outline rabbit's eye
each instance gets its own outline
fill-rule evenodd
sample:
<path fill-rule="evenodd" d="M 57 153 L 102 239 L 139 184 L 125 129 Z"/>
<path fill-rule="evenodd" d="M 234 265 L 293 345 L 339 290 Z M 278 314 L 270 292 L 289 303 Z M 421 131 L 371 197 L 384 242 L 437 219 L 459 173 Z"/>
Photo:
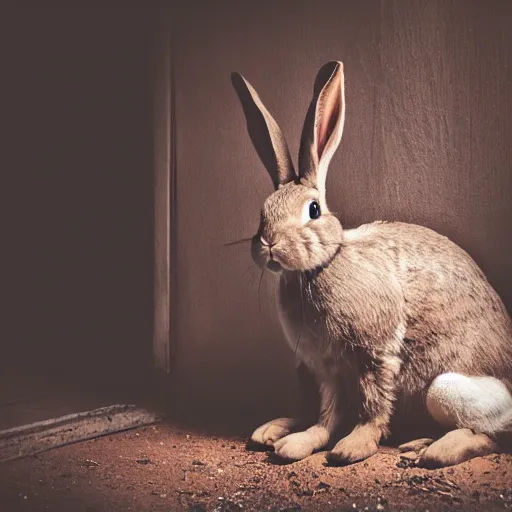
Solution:
<path fill-rule="evenodd" d="M 320 215 L 320 206 L 317 201 L 312 201 L 309 205 L 309 216 L 311 220 L 317 219 Z"/>
<path fill-rule="evenodd" d="M 311 221 L 319 218 L 321 214 L 320 205 L 316 200 L 310 200 L 304 203 L 301 215 L 301 220 L 303 225 L 304 225 Z"/>

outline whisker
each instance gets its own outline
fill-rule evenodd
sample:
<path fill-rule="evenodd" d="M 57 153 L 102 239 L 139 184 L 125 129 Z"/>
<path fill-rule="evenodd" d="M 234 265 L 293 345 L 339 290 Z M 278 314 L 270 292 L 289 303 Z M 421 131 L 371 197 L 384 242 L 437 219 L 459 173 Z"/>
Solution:
<path fill-rule="evenodd" d="M 302 335 L 304 320 L 304 311 L 303 290 L 302 291 L 303 284 L 303 275 L 299 273 L 299 282 L 301 301 L 301 324 L 299 333 L 296 344 L 295 351 L 295 356 L 296 356 L 300 340 Z"/>
<path fill-rule="evenodd" d="M 308 325 L 305 325 L 305 327 L 313 336 L 317 338 L 318 337 L 317 333 L 312 330 Z"/>
<path fill-rule="evenodd" d="M 260 294 L 261 286 L 265 269 L 264 267 L 263 267 L 261 272 L 258 287 L 258 308 L 260 316 L 261 318 L 261 307 Z"/>
<path fill-rule="evenodd" d="M 279 291 L 279 287 L 275 287 L 274 290 L 273 299 L 273 305 L 277 308 L 278 306 L 279 308 L 281 304 Z"/>
<path fill-rule="evenodd" d="M 248 287 L 252 289 L 253 285 L 255 284 L 255 280 L 257 281 L 259 278 L 259 273 L 255 272 L 250 272 L 251 268 L 250 266 L 242 275 L 240 278 L 240 282 L 244 284 L 244 286 Z M 259 270 L 257 267 L 255 269 Z"/>
<path fill-rule="evenodd" d="M 253 237 L 249 237 L 251 238 L 246 238 L 230 242 L 225 243 L 222 245 L 226 246 L 229 246 L 236 245 L 249 242 L 252 241 Z"/>
<path fill-rule="evenodd" d="M 243 273 L 241 277 L 242 280 L 244 277 L 249 271 L 250 270 L 258 267 L 253 263 L 251 263 Z"/>

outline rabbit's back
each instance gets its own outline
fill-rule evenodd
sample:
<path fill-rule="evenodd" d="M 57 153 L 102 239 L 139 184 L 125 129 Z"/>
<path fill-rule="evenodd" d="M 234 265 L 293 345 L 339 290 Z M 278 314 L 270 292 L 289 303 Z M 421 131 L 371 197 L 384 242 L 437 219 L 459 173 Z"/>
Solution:
<path fill-rule="evenodd" d="M 511 377 L 512 369 L 512 321 L 502 301 L 474 260 L 460 247 L 447 238 L 428 228 L 412 224 L 381 222 L 364 226 L 359 230 L 347 231 L 347 246 L 353 246 L 359 255 L 363 246 L 378 253 L 386 252 L 394 262 L 395 273 L 404 297 L 405 331 L 401 353 L 403 386 L 409 389 L 417 387 L 434 376 L 447 371 L 452 371 L 474 375 L 491 375 L 503 378 Z"/>

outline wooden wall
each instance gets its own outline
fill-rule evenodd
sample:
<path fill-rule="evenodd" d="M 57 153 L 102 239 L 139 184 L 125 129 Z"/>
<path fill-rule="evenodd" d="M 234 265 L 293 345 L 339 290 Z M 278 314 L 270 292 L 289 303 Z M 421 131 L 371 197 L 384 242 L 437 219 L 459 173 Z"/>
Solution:
<path fill-rule="evenodd" d="M 258 271 L 252 266 L 248 246 L 223 247 L 225 242 L 253 235 L 258 226 L 260 206 L 272 187 L 246 132 L 244 114 L 229 80 L 232 70 L 245 74 L 285 132 L 292 154 L 296 156 L 301 128 L 318 68 L 332 58 L 345 62 L 347 114 L 343 141 L 332 163 L 327 185 L 328 202 L 346 227 L 377 219 L 403 220 L 433 227 L 463 246 L 479 262 L 507 304 L 512 309 L 511 223 L 512 219 L 512 2 L 469 0 L 296 1 L 252 2 L 183 3 L 176 10 L 175 50 L 177 149 L 177 282 L 179 301 L 174 317 L 178 328 L 176 363 L 177 392 L 195 412 L 213 416 L 224 410 L 226 415 L 264 418 L 280 413 L 293 396 L 292 357 L 284 345 L 276 314 L 275 279 L 265 275 L 260 292 L 261 307 L 258 311 Z"/>

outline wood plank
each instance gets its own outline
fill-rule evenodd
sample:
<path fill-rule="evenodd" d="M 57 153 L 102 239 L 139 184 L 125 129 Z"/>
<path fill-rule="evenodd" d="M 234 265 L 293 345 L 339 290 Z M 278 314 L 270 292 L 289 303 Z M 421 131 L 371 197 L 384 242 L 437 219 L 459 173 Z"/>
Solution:
<path fill-rule="evenodd" d="M 144 409 L 137 408 L 133 405 L 123 405 L 119 404 L 100 408 L 85 412 L 76 413 L 0 431 L 0 463 L 3 463 L 45 452 L 52 449 L 143 426 L 152 424 L 158 421 L 157 415 Z"/>
<path fill-rule="evenodd" d="M 170 30 L 167 23 L 170 19 L 169 9 L 162 9 L 159 18 L 154 50 L 154 123 L 155 129 L 154 152 L 154 180 L 155 226 L 154 312 L 154 337 L 153 341 L 154 363 L 156 368 L 162 370 L 166 373 L 170 373 L 170 340 L 171 280 L 170 270 L 171 238 L 171 202 L 172 180 L 172 139 L 171 112 L 172 106 L 171 49 Z"/>

